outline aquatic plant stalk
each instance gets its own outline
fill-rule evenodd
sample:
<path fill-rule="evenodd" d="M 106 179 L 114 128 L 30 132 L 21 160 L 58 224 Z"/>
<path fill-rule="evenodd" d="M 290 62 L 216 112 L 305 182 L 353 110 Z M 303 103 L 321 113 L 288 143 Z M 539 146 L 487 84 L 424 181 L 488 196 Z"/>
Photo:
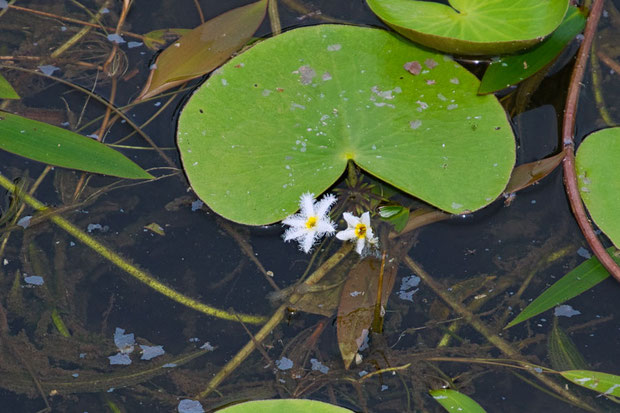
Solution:
<path fill-rule="evenodd" d="M 299 301 L 304 296 L 295 292 L 289 299 L 289 301 L 283 304 L 276 310 L 272 316 L 245 346 L 214 376 L 203 391 L 198 394 L 197 398 L 204 398 L 216 389 L 218 385 L 242 363 L 253 351 L 256 347 L 257 343 L 261 343 L 284 318 L 288 307 Z M 348 254 L 354 246 L 350 243 L 345 243 L 342 247 L 327 260 L 304 281 L 304 284 L 308 286 L 316 284 Z"/>
<path fill-rule="evenodd" d="M 118 267 L 141 282 L 154 290 L 179 303 L 210 316 L 227 320 L 236 321 L 240 320 L 249 324 L 262 324 L 266 319 L 262 316 L 239 314 L 226 311 L 209 306 L 183 294 L 178 292 L 162 283 L 158 281 L 152 276 L 131 263 L 96 240 L 61 216 L 54 214 L 48 218 L 54 223 L 81 242 L 86 245 Z M 26 204 L 39 211 L 48 211 L 47 207 L 35 198 L 25 193 L 20 193 L 20 197 Z M 4 175 L 0 174 L 0 185 L 11 192 L 16 192 L 16 186 L 8 179 Z"/>
<path fill-rule="evenodd" d="M 493 331 L 475 315 L 463 304 L 453 299 L 448 290 L 427 273 L 412 259 L 408 256 L 405 256 L 404 262 L 427 285 L 456 313 L 464 319 L 488 341 L 500 350 L 504 355 L 517 360 L 522 359 L 522 355 L 518 351 L 512 344 L 506 341 Z M 596 410 L 554 381 L 547 377 L 532 370 L 530 372 L 537 379 L 555 392 L 563 397 L 565 401 L 588 411 L 596 411 Z"/>
<path fill-rule="evenodd" d="M 601 263 L 618 282 L 620 282 L 620 268 L 606 251 L 596 234 L 589 220 L 579 192 L 575 164 L 575 150 L 574 137 L 576 116 L 580 90 L 597 25 L 603 10 L 603 0 L 595 0 L 586 24 L 583 41 L 578 54 L 576 63 L 570 81 L 568 95 L 565 106 L 563 123 L 562 140 L 565 155 L 563 160 L 564 180 L 566 191 L 575 217 L 588 244 Z"/>

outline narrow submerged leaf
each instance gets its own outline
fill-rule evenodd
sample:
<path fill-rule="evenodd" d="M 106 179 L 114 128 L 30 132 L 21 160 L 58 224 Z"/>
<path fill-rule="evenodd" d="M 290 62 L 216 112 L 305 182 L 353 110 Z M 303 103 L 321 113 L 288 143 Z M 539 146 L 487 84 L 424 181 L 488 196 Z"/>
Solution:
<path fill-rule="evenodd" d="M 398 205 L 400 206 L 385 206 L 379 208 L 379 214 L 383 220 L 393 225 L 396 232 L 400 232 L 404 229 L 408 222 L 410 213 L 410 211 L 408 208 Z"/>
<path fill-rule="evenodd" d="M 156 95 L 187 81 L 204 75 L 210 72 L 227 60 L 235 52 L 242 48 L 251 38 L 260 25 L 264 18 L 267 6 L 267 0 L 261 0 L 251 4 L 231 10 L 206 22 L 194 29 L 166 48 L 158 57 L 145 88 L 138 99 L 145 99 Z"/>
<path fill-rule="evenodd" d="M 568 7 L 568 0 L 496 0 L 492 1 L 470 0 L 450 0 L 448 5 L 433 1 L 391 0 L 366 0 L 374 13 L 388 25 L 407 38 L 431 48 L 450 53 L 473 55 L 481 55 L 497 53 L 507 54 L 524 49 L 540 42 L 560 25 Z"/>
<path fill-rule="evenodd" d="M 586 18 L 577 7 L 570 6 L 562 23 L 544 42 L 531 49 L 519 54 L 503 56 L 491 63 L 484 74 L 479 90 L 480 94 L 492 93 L 518 83 L 533 75 L 553 61 L 570 41 L 585 27 Z"/>
<path fill-rule="evenodd" d="M 8 81 L 0 74 L 0 99 L 20 99 L 20 97 Z"/>
<path fill-rule="evenodd" d="M 120 153 L 99 142 L 59 127 L 0 111 L 0 149 L 31 159 L 48 164 L 95 173 L 132 179 L 149 179 L 154 177 Z"/>
<path fill-rule="evenodd" d="M 258 400 L 237 404 L 217 411 L 221 413 L 310 413 L 352 413 L 352 411 L 341 407 L 318 401 L 302 399 L 279 399 L 277 400 Z"/>
<path fill-rule="evenodd" d="M 545 291 L 525 308 L 519 315 L 508 324 L 505 328 L 509 328 L 556 306 L 588 290 L 597 284 L 609 277 L 607 270 L 602 266 L 597 258 L 594 256 L 584 262 L 564 276 Z M 620 257 L 616 257 L 612 255 L 615 261 L 620 264 Z M 610 247 L 607 251 L 612 254 L 614 249 Z"/>
<path fill-rule="evenodd" d="M 580 194 L 594 222 L 616 246 L 620 248 L 620 170 L 617 163 L 620 158 L 620 127 L 615 127 L 600 130 L 591 134 L 582 142 L 577 151 L 576 158 L 576 167 Z"/>
<path fill-rule="evenodd" d="M 375 305 L 377 301 L 377 290 L 381 264 L 379 260 L 369 257 L 360 262 L 352 268 L 342 290 L 338 309 L 337 326 L 337 333 L 338 343 L 346 370 L 351 365 L 359 349 L 364 347 L 367 342 L 374 317 Z M 386 304 L 394 285 L 397 266 L 386 263 L 384 271 L 381 303 L 384 308 Z"/>
<path fill-rule="evenodd" d="M 429 393 L 443 408 L 449 412 L 476 413 L 485 413 L 485 410 L 475 401 L 469 397 L 455 390 L 449 389 L 440 389 L 436 390 L 431 390 Z"/>
<path fill-rule="evenodd" d="M 620 397 L 620 376 L 606 373 L 584 370 L 569 370 L 560 372 L 561 375 L 566 379 L 578 385 L 600 393 L 604 395 L 608 395 Z"/>
<path fill-rule="evenodd" d="M 509 194 L 525 188 L 538 182 L 550 173 L 561 163 L 564 156 L 564 152 L 560 152 L 554 156 L 530 163 L 520 165 L 513 169 L 510 179 L 504 193 Z"/>
<path fill-rule="evenodd" d="M 552 367 L 556 370 L 563 370 L 586 369 L 588 366 L 585 360 L 571 339 L 558 324 L 557 317 L 554 317 L 552 328 L 547 340 L 548 356 Z"/>

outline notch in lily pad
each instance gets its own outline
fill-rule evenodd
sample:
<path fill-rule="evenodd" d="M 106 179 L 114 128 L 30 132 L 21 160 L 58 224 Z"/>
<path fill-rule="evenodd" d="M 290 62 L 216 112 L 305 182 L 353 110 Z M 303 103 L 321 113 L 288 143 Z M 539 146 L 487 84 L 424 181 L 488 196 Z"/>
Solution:
<path fill-rule="evenodd" d="M 428 47 L 454 54 L 471 55 L 508 54 L 525 49 L 539 43 L 560 25 L 569 5 L 568 0 L 500 0 L 492 1 L 470 0 L 450 0 L 449 5 L 430 1 L 408 0 L 367 0 L 368 5 L 377 16 L 393 29 L 409 39 Z"/>
<path fill-rule="evenodd" d="M 216 212 L 232 221 L 253 225 L 262 225 L 279 221 L 297 210 L 300 195 L 306 192 L 321 194 L 340 179 L 350 159 L 362 170 L 410 195 L 451 213 L 459 214 L 480 209 L 494 200 L 506 186 L 515 160 L 514 136 L 503 109 L 494 96 L 477 96 L 479 80 L 447 56 L 420 48 L 399 36 L 384 30 L 340 25 L 320 25 L 292 30 L 262 42 L 220 67 L 191 97 L 180 115 L 177 138 L 184 169 L 196 194 Z M 414 73 L 408 70 L 416 62 L 421 71 Z"/>

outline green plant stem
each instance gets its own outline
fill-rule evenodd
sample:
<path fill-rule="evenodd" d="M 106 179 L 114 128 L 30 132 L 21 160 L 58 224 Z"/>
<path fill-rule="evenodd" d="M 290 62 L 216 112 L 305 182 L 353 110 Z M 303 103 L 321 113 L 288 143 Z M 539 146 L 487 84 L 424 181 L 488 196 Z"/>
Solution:
<path fill-rule="evenodd" d="M 426 285 L 427 285 L 454 311 L 463 318 L 488 341 L 496 347 L 504 354 L 509 357 L 518 360 L 522 359 L 521 355 L 511 344 L 500 337 L 488 327 L 463 304 L 453 299 L 446 288 L 436 281 L 415 262 L 409 256 L 405 256 L 404 261 L 408 267 L 418 275 Z M 549 378 L 534 371 L 529 371 L 533 376 L 555 392 L 563 397 L 565 401 L 588 411 L 597 411 L 590 406 Z"/>
<path fill-rule="evenodd" d="M 105 246 L 59 215 L 53 214 L 49 218 L 52 222 L 61 228 L 81 242 L 139 281 L 156 291 L 177 302 L 207 315 L 227 320 L 238 321 L 239 319 L 248 324 L 260 324 L 265 321 L 265 317 L 252 315 L 238 314 L 218 309 L 207 305 L 178 292 L 158 281 L 152 276 L 146 272 L 140 269 Z M 46 206 L 33 197 L 24 193 L 20 193 L 21 200 L 37 211 L 46 212 L 50 211 Z M 9 191 L 14 192 L 17 190 L 15 185 L 0 173 L 0 185 Z"/>
<path fill-rule="evenodd" d="M 242 363 L 254 350 L 257 344 L 261 343 L 284 318 L 289 306 L 294 306 L 303 296 L 303 294 L 293 293 L 288 302 L 283 304 L 276 310 L 272 316 L 245 346 L 214 376 L 203 391 L 196 398 L 203 399 L 216 389 L 218 385 Z M 317 283 L 347 255 L 353 248 L 353 243 L 345 243 L 342 247 L 327 260 L 308 277 L 304 283 L 309 286 Z"/>

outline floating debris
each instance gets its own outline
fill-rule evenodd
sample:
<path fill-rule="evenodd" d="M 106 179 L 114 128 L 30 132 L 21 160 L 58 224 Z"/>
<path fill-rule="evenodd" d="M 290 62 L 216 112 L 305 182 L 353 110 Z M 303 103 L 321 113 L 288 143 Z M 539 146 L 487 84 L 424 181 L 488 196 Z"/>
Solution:
<path fill-rule="evenodd" d="M 135 343 L 135 338 L 133 333 L 125 334 L 125 330 L 117 327 L 114 334 L 114 342 L 116 346 L 121 353 L 125 353 L 127 354 L 133 352 Z"/>
<path fill-rule="evenodd" d="M 121 35 L 117 34 L 109 34 L 107 37 L 108 40 L 112 42 L 117 44 L 121 44 L 125 43 L 125 41 Z"/>
<path fill-rule="evenodd" d="M 327 374 L 330 368 L 324 365 L 319 361 L 315 358 L 311 358 L 310 360 L 311 364 L 311 369 L 314 370 L 318 371 L 324 374 Z"/>
<path fill-rule="evenodd" d="M 117 355 L 109 356 L 108 358 L 111 366 L 112 365 L 130 365 L 132 362 L 128 354 L 120 353 L 115 354 Z"/>
<path fill-rule="evenodd" d="M 342 47 L 341 44 L 334 44 L 332 45 L 328 45 L 327 48 L 328 51 L 337 51 L 341 50 Z"/>
<path fill-rule="evenodd" d="M 280 359 L 275 361 L 276 367 L 281 370 L 283 371 L 291 369 L 293 366 L 293 361 L 285 357 L 283 357 Z"/>
<path fill-rule="evenodd" d="M 142 42 L 130 41 L 127 45 L 129 49 L 134 48 L 136 48 L 142 46 L 143 44 Z"/>
<path fill-rule="evenodd" d="M 61 69 L 53 65 L 40 65 L 42 66 L 38 66 L 38 68 L 42 73 L 46 75 L 50 76 L 56 71 Z"/>
<path fill-rule="evenodd" d="M 554 315 L 558 317 L 562 316 L 565 317 L 572 317 L 576 315 L 580 315 L 582 313 L 579 311 L 574 309 L 572 306 L 568 305 L 561 305 L 554 308 Z"/>
<path fill-rule="evenodd" d="M 204 409 L 200 402 L 195 400 L 188 399 L 184 399 L 179 402 L 178 408 L 178 413 L 204 413 Z"/>
<path fill-rule="evenodd" d="M 30 216 L 25 216 L 21 218 L 17 221 L 17 225 L 22 227 L 25 229 L 29 227 L 32 216 L 28 215 Z"/>
<path fill-rule="evenodd" d="M 400 299 L 413 302 L 413 295 L 420 289 L 416 287 L 420 284 L 421 278 L 414 275 L 410 275 L 412 276 L 404 277 L 401 281 L 401 285 L 399 290 L 397 294 Z"/>
<path fill-rule="evenodd" d="M 140 345 L 141 350 L 142 348 L 142 353 L 141 360 L 150 360 L 157 357 L 162 355 L 166 353 L 165 352 L 162 345 L 156 346 Z"/>
<path fill-rule="evenodd" d="M 417 61 L 412 61 L 404 64 L 403 68 L 412 74 L 418 76 L 421 72 L 422 68 L 421 64 Z"/>
<path fill-rule="evenodd" d="M 29 276 L 25 276 L 24 279 L 24 280 L 27 284 L 32 285 L 40 286 L 44 284 L 44 279 L 40 276 L 33 275 Z"/>

